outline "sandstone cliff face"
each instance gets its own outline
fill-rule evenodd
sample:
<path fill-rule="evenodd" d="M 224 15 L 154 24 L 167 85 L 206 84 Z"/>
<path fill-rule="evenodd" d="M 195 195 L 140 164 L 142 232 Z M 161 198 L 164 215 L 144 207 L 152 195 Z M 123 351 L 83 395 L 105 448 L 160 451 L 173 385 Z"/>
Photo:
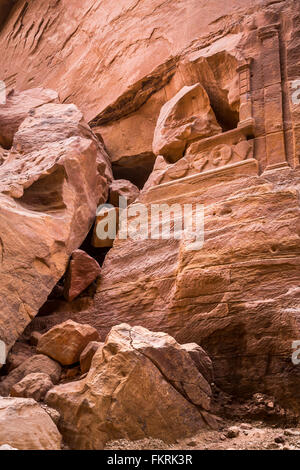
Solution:
<path fill-rule="evenodd" d="M 196 73 L 200 73 L 210 85 L 211 92 L 219 103 L 216 107 L 228 117 L 233 113 L 228 108 L 226 96 L 234 76 L 230 70 L 232 59 L 219 57 L 216 61 L 212 56 L 228 50 L 238 54 L 237 46 L 247 11 L 253 12 L 271 2 L 263 0 L 250 0 L 245 4 L 244 0 L 224 0 L 220 11 L 220 0 L 138 0 L 124 0 L 113 3 L 109 0 L 98 2 L 91 0 L 42 0 L 38 2 L 19 0 L 14 7 L 0 33 L 0 49 L 2 61 L 2 78 L 10 88 L 25 89 L 40 85 L 58 90 L 62 102 L 75 103 L 84 113 L 85 119 L 102 134 L 115 166 L 118 178 L 125 178 L 129 168 L 134 184 L 144 182 L 154 162 L 152 147 L 153 134 L 161 106 L 171 98 L 185 85 L 194 85 Z M 200 61 L 205 62 L 200 72 L 195 71 L 198 50 L 203 50 Z M 211 50 L 205 48 L 218 40 L 222 42 Z M 230 99 L 234 100 L 234 92 L 230 91 Z M 227 32 L 226 41 L 222 41 Z"/>
<path fill-rule="evenodd" d="M 299 149 L 298 122 L 299 102 L 292 97 L 294 82 L 300 74 L 300 61 L 295 51 L 300 24 L 295 19 L 296 2 L 285 2 L 286 10 L 278 5 L 270 7 L 258 14 L 250 14 L 244 21 L 241 33 L 236 30 L 221 40 L 211 40 L 210 46 L 195 53 L 193 67 L 189 66 L 189 81 L 183 85 L 204 84 L 223 133 L 204 139 L 196 139 L 184 149 L 184 158 L 173 164 L 158 156 L 153 172 L 138 201 L 150 208 L 151 204 L 201 203 L 205 208 L 205 241 L 202 249 L 191 252 L 188 242 L 172 240 L 117 240 L 105 261 L 92 315 L 93 323 L 101 331 L 125 320 L 131 324 L 169 332 L 180 342 L 195 341 L 207 350 L 215 364 L 216 383 L 230 393 L 247 396 L 256 390 L 274 395 L 299 412 L 299 368 L 291 362 L 292 342 L 299 337 L 300 318 L 299 313 Z M 207 70 L 207 62 L 211 67 L 217 88 L 216 97 L 200 71 Z M 229 122 L 224 120 L 221 108 L 231 110 Z M 227 100 L 221 101 L 221 82 L 227 90 Z M 234 116 L 237 109 L 239 123 L 235 122 Z M 177 138 L 173 133 L 170 138 L 175 144 Z M 186 103 L 180 115 L 187 111 Z M 287 57 L 294 58 L 288 65 Z"/>
<path fill-rule="evenodd" d="M 202 249 L 191 251 L 187 240 L 116 240 L 104 263 L 93 308 L 73 316 L 98 328 L 103 340 L 112 326 L 123 322 L 173 334 L 179 343 L 195 342 L 205 348 L 213 360 L 217 385 L 228 392 L 245 397 L 259 391 L 273 395 L 299 413 L 299 367 L 291 364 L 292 342 L 300 338 L 299 291 L 300 208 L 299 204 L 300 112 L 299 97 L 295 92 L 300 75 L 299 36 L 300 38 L 299 1 L 222 1 L 177 0 L 104 1 L 100 2 L 70 0 L 29 2 L 21 0 L 14 6 L 0 32 L 0 48 L 3 66 L 1 78 L 12 88 L 25 89 L 41 85 L 58 89 L 63 103 L 73 102 L 80 107 L 99 139 L 104 138 L 116 177 L 129 179 L 143 190 L 133 208 L 140 204 L 203 204 L 205 208 L 205 240 Z M 80 221 L 81 233 L 77 235 L 74 223 L 65 229 L 74 239 L 63 251 L 58 268 L 49 277 L 43 261 L 49 253 L 26 257 L 26 270 L 21 272 L 18 263 L 25 256 L 23 248 L 9 249 L 17 261 L 15 272 L 33 286 L 24 305 L 32 307 L 18 315 L 16 331 L 9 340 L 13 342 L 65 269 L 67 257 L 89 230 L 96 201 L 92 198 L 88 217 Z M 15 149 L 26 162 L 35 144 L 33 119 L 43 120 L 43 106 L 36 116 L 27 118 L 15 136 Z M 67 166 L 74 178 L 87 172 L 92 179 L 96 172 L 94 147 L 76 167 Z M 15 204 L 23 197 L 23 183 L 5 182 L 4 203 Z M 110 178 L 105 149 L 101 144 L 100 156 L 102 199 L 107 198 L 107 182 Z M 8 233 L 17 225 L 24 227 L 24 212 L 21 222 L 7 215 Z M 57 400 L 68 403 L 70 390 L 66 385 L 66 392 L 59 388 Z M 64 153 L 73 161 L 74 146 L 71 150 L 64 134 Z M 5 284 L 11 286 L 15 278 L 4 268 Z M 20 312 L 19 301 L 8 298 L 14 312 Z M 11 312 L 2 300 L 6 321 L 11 321 Z M 76 404 L 82 393 L 81 383 L 74 392 Z M 46 244 L 58 243 L 51 231 Z M 50 130 L 40 128 L 42 138 L 46 139 Z M 94 180 L 88 186 L 92 195 L 97 184 Z M 56 139 L 60 140 L 61 127 L 55 127 Z M 63 212 L 61 218 L 70 220 L 70 213 Z M 87 141 L 85 145 L 96 145 L 93 137 Z M 6 152 L 1 150 L 0 161 L 5 161 Z M 24 204 L 36 199 L 29 195 Z"/>

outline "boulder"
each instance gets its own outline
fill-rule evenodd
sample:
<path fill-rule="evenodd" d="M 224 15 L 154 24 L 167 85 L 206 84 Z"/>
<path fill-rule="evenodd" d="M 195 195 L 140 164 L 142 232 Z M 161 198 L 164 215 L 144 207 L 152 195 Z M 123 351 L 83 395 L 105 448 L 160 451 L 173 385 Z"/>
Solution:
<path fill-rule="evenodd" d="M 119 207 L 119 198 L 121 197 L 126 199 L 128 206 L 138 198 L 140 190 L 133 184 L 127 180 L 118 179 L 120 180 L 115 180 L 110 184 L 109 191 L 110 196 L 109 197 L 109 203 L 115 207 Z"/>
<path fill-rule="evenodd" d="M 107 155 L 102 145 L 84 122 L 82 113 L 74 106 L 54 103 L 50 103 L 31 109 L 14 136 L 13 147 L 5 161 L 0 166 L 0 223 L 1 231 L 0 254 L 0 338 L 6 343 L 8 351 L 24 329 L 32 320 L 47 299 L 53 288 L 64 274 L 71 254 L 82 244 L 88 233 L 95 217 L 97 206 L 107 200 L 109 184 L 111 180 L 111 170 Z M 9 109 L 9 103 L 0 107 L 4 116 Z M 22 109 L 22 94 L 20 94 L 20 113 L 24 117 Z"/>
<path fill-rule="evenodd" d="M 209 385 L 196 367 L 190 356 L 173 338 L 163 333 L 153 333 L 141 327 L 131 327 L 125 323 L 113 328 L 107 338 L 103 348 L 99 348 L 94 357 L 87 377 L 79 381 L 55 387 L 49 391 L 46 397 L 46 403 L 59 411 L 62 417 L 60 429 L 67 443 L 74 449 L 103 449 L 107 441 L 125 438 L 131 440 L 136 440 L 150 437 L 160 439 L 168 443 L 173 442 L 179 437 L 189 436 L 200 430 L 215 426 L 216 422 L 208 412 L 210 406 L 211 390 Z"/>
<path fill-rule="evenodd" d="M 53 384 L 49 375 L 44 373 L 33 373 L 25 376 L 21 381 L 11 387 L 10 394 L 13 397 L 33 398 L 36 402 L 43 401 L 46 394 L 53 386 Z"/>
<path fill-rule="evenodd" d="M 0 397 L 0 445 L 8 445 L 19 450 L 61 450 L 61 436 L 56 426 L 49 416 L 33 399 L 15 398 L 4 398 Z"/>
<path fill-rule="evenodd" d="M 153 152 L 157 155 L 163 155 L 169 162 L 174 162 L 181 158 L 183 155 L 188 143 L 196 139 L 208 137 L 220 133 L 222 130 L 217 121 L 207 93 L 200 83 L 196 83 L 195 85 L 183 87 L 175 96 L 162 107 L 157 123 L 154 134 L 153 145 Z"/>
<path fill-rule="evenodd" d="M 61 364 L 65 366 L 74 364 L 79 362 L 81 353 L 90 342 L 99 340 L 99 335 L 96 329 L 86 324 L 80 324 L 68 319 L 67 321 L 53 327 L 40 338 L 37 346 L 37 350 L 40 354 L 44 354 L 59 362 Z"/>
<path fill-rule="evenodd" d="M 104 343 L 97 342 L 95 341 L 91 341 L 86 347 L 83 351 L 80 356 L 80 367 L 82 374 L 83 374 L 87 373 L 90 369 L 93 357 L 100 347 L 101 348 L 102 348 Z"/>
<path fill-rule="evenodd" d="M 85 252 L 81 250 L 75 250 L 72 254 L 69 266 L 66 274 L 64 286 L 64 296 L 67 301 L 72 301 L 82 293 L 88 286 L 94 282 L 101 273 L 101 269 L 97 261 Z"/>
<path fill-rule="evenodd" d="M 9 373 L 8 376 L 4 376 L 3 380 L 0 383 L 0 394 L 5 396 L 9 394 L 13 386 L 21 381 L 25 376 L 32 374 L 45 374 L 50 377 L 51 381 L 55 384 L 59 381 L 61 374 L 61 367 L 59 364 L 48 357 L 42 354 L 38 354 L 33 356 L 26 360 L 16 368 Z"/>
<path fill-rule="evenodd" d="M 35 354 L 34 349 L 27 344 L 19 341 L 17 341 L 9 353 L 7 357 L 6 364 L 6 368 L 8 372 L 9 372 L 18 367 Z"/>
<path fill-rule="evenodd" d="M 211 385 L 213 383 L 214 377 L 213 365 L 212 361 L 208 355 L 204 350 L 204 349 L 195 343 L 190 343 L 180 346 L 189 353 L 199 371 L 207 381 Z"/>
<path fill-rule="evenodd" d="M 10 148 L 13 143 L 14 136 L 22 122 L 25 120 L 34 109 L 49 103 L 58 103 L 59 101 L 58 93 L 50 89 L 38 88 L 35 88 L 20 92 L 13 90 L 7 96 L 5 105 L 0 105 L 0 145 L 5 148 Z"/>

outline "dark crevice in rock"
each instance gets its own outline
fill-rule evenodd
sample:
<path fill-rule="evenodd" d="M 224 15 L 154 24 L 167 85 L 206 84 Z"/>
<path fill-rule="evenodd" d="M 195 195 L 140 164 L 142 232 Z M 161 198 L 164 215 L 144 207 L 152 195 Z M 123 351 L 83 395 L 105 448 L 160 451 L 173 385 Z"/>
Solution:
<path fill-rule="evenodd" d="M 155 161 L 155 155 L 151 152 L 136 156 L 132 156 L 124 157 L 117 162 L 112 163 L 113 174 L 115 179 L 125 179 L 136 185 L 141 190 L 152 172 Z"/>

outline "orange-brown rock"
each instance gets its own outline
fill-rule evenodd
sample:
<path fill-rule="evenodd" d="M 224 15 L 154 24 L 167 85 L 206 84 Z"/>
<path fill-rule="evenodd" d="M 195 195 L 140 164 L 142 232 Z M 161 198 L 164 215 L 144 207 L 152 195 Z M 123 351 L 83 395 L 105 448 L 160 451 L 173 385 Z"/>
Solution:
<path fill-rule="evenodd" d="M 198 82 L 204 85 L 210 96 L 215 112 L 222 115 L 225 127 L 238 120 L 236 99 L 238 87 L 232 60 L 223 52 L 233 50 L 238 55 L 244 31 L 253 29 L 257 18 L 261 23 L 264 11 L 288 10 L 292 21 L 296 5 L 292 0 L 269 5 L 269 0 L 251 0 L 246 3 L 242 0 L 227 0 L 220 6 L 219 0 L 204 1 L 189 0 L 179 5 L 177 0 L 169 0 L 167 4 L 154 0 L 150 3 L 144 0 L 132 5 L 131 0 L 123 0 L 121 4 L 105 0 L 96 5 L 92 0 L 70 0 L 68 10 L 63 3 L 49 3 L 45 0 L 35 3 L 19 0 L 0 32 L 0 50 L 3 64 L 1 77 L 7 84 L 8 88 L 26 89 L 40 85 L 57 89 L 63 102 L 73 102 L 85 111 L 85 118 L 103 135 L 119 178 L 126 178 L 128 173 L 137 185 L 137 179 L 145 177 L 144 164 L 150 172 L 154 162 L 152 148 L 153 134 L 161 107 L 184 86 L 191 86 Z M 44 18 L 41 24 L 36 22 L 36 18 Z"/>
<path fill-rule="evenodd" d="M 153 172 L 132 209 L 143 203 L 149 211 L 154 204 L 194 204 L 204 205 L 204 244 L 196 250 L 191 249 L 191 239 L 117 239 L 104 262 L 95 300 L 95 308 L 90 310 L 89 321 L 104 335 L 112 326 L 124 321 L 171 334 L 181 343 L 194 342 L 202 346 L 213 360 L 216 384 L 227 392 L 248 398 L 258 391 L 275 397 L 284 405 L 293 408 L 299 415 L 299 397 L 300 368 L 292 362 L 293 342 L 299 338 L 299 221 L 299 110 L 300 103 L 297 81 L 300 74 L 298 51 L 300 25 L 298 16 L 299 2 L 288 1 L 272 3 L 260 2 L 261 9 L 253 10 L 248 3 L 241 14 L 239 2 L 235 2 L 235 12 L 218 19 L 199 34 L 199 40 L 175 57 L 172 63 L 161 62 L 160 77 L 166 79 L 160 91 L 153 92 L 145 104 L 125 115 L 120 112 L 130 109 L 123 95 L 117 106 L 112 106 L 92 120 L 101 133 L 101 127 L 111 127 L 115 121 L 132 118 L 132 123 L 140 116 L 143 122 L 144 106 L 162 94 L 162 102 L 157 101 L 153 115 L 159 116 L 161 108 L 184 87 L 191 87 L 199 83 L 205 90 L 221 130 L 218 134 L 188 142 L 181 159 L 173 163 L 158 155 Z M 205 8 L 216 8 L 215 2 L 198 2 L 193 12 L 196 20 L 198 6 L 205 15 Z M 136 86 L 142 95 L 143 86 L 136 80 Z M 224 10 L 228 8 L 230 2 L 224 2 Z M 153 127 L 148 123 L 149 134 Z"/>
<path fill-rule="evenodd" d="M 66 274 L 64 286 L 64 295 L 67 301 L 72 301 L 77 297 L 93 282 L 98 278 L 101 272 L 101 269 L 97 261 L 85 252 L 81 250 L 75 250 L 72 254 L 69 266 Z"/>
<path fill-rule="evenodd" d="M 0 397 L 0 445 L 8 445 L 19 450 L 61 450 L 61 436 L 55 424 L 49 416 L 33 399 L 15 398 L 4 398 Z"/>
<path fill-rule="evenodd" d="M 7 96 L 5 105 L 0 105 L 0 145 L 5 148 L 9 149 L 13 143 L 14 136 L 24 119 L 37 108 L 48 103 L 58 103 L 59 101 L 58 93 L 52 90 L 40 88 L 35 88 L 20 92 L 13 90 Z"/>
<path fill-rule="evenodd" d="M 207 412 L 210 406 L 211 388 L 196 367 L 188 352 L 181 348 L 174 339 L 163 333 L 153 333 L 141 327 L 132 328 L 128 325 L 124 324 L 113 328 L 107 338 L 104 347 L 99 349 L 94 356 L 90 370 L 86 378 L 80 381 L 58 386 L 50 390 L 46 397 L 47 404 L 60 412 L 62 417 L 60 429 L 65 439 L 73 449 L 103 449 L 107 441 L 122 438 L 136 440 L 148 437 L 158 438 L 168 442 L 174 442 L 178 436 L 189 436 L 200 430 L 216 424 L 213 418 Z"/>
<path fill-rule="evenodd" d="M 32 398 L 38 402 L 43 400 L 46 394 L 53 386 L 53 384 L 49 375 L 45 373 L 32 373 L 25 376 L 21 381 L 11 387 L 10 394 L 13 398 L 14 397 Z"/>
<path fill-rule="evenodd" d="M 45 354 L 63 365 L 71 365 L 79 362 L 81 354 L 90 341 L 98 341 L 99 337 L 98 333 L 92 326 L 77 323 L 71 320 L 65 322 L 52 328 L 39 339 L 37 347 L 37 351 L 41 354 Z"/>
<path fill-rule="evenodd" d="M 299 319 L 297 315 L 299 274 L 299 219 L 300 211 L 298 194 L 299 170 L 276 170 L 257 177 L 257 165 L 249 160 L 247 172 L 236 163 L 215 172 L 200 173 L 153 187 L 138 199 L 149 207 L 151 203 L 190 203 L 191 199 L 205 205 L 205 220 L 204 244 L 201 249 L 192 251 L 184 240 L 151 240 L 117 239 L 105 260 L 95 302 L 95 309 L 90 311 L 89 320 L 102 334 L 115 324 L 125 320 L 134 325 L 143 325 L 152 330 L 163 330 L 174 336 L 180 343 L 195 342 L 207 351 L 214 363 L 215 381 L 220 387 L 233 394 L 250 396 L 258 390 L 276 397 L 288 406 L 299 409 L 299 368 L 291 362 L 293 341 L 299 338 Z"/>
<path fill-rule="evenodd" d="M 115 207 L 119 207 L 119 198 L 121 197 L 127 200 L 127 206 L 134 202 L 138 197 L 140 192 L 138 188 L 128 180 L 124 180 L 120 179 L 121 180 L 115 180 L 110 184 L 109 191 L 109 203 Z"/>
<path fill-rule="evenodd" d="M 211 107 L 209 98 L 204 88 L 198 83 L 189 87 L 185 86 L 169 101 L 162 107 L 157 123 L 154 134 L 153 147 L 153 152 L 157 155 L 163 155 L 169 162 L 174 162 L 181 158 L 183 155 L 188 143 L 196 139 L 208 137 L 217 134 L 221 132 L 221 128 L 217 121 L 213 110 Z"/>
<path fill-rule="evenodd" d="M 198 344 L 194 343 L 189 343 L 187 344 L 181 345 L 181 348 L 187 351 L 190 355 L 199 371 L 207 381 L 209 384 L 213 384 L 214 378 L 213 365 L 211 360 L 207 353 Z"/>
<path fill-rule="evenodd" d="M 86 347 L 83 351 L 80 356 L 80 367 L 82 374 L 83 374 L 87 373 L 90 369 L 93 357 L 100 347 L 103 347 L 104 343 L 102 343 L 95 341 L 91 341 Z"/>
<path fill-rule="evenodd" d="M 3 377 L 3 379 L 0 383 L 0 394 L 4 396 L 8 396 L 13 386 L 21 381 L 25 377 L 31 374 L 38 374 L 42 373 L 48 375 L 54 384 L 58 383 L 61 375 L 61 366 L 57 362 L 42 354 L 38 354 L 33 356 L 26 360 L 16 368 L 9 373 L 8 375 Z"/>
<path fill-rule="evenodd" d="M 98 204 L 106 201 L 108 194 L 108 186 L 111 179 L 111 170 L 104 148 L 84 122 L 82 115 L 75 106 L 52 103 L 34 108 L 22 123 L 14 137 L 13 148 L 0 166 L 0 225 L 1 229 L 0 250 L 0 338 L 10 348 L 44 303 L 55 285 L 65 272 L 70 254 L 82 244 L 93 222 Z M 11 108 L 9 103 L 0 107 L 3 114 Z M 24 112 L 20 107 L 19 116 Z M 22 101 L 20 93 L 20 106 Z"/>

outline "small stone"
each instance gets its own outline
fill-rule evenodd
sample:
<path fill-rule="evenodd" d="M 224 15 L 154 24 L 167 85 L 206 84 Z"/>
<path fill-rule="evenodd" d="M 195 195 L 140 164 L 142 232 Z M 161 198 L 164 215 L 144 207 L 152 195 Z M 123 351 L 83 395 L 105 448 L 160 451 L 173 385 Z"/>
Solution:
<path fill-rule="evenodd" d="M 295 437 L 300 436 L 300 431 L 288 429 L 284 431 L 284 435 L 286 436 L 290 436 Z"/>
<path fill-rule="evenodd" d="M 237 426 L 233 426 L 231 427 L 227 430 L 226 437 L 229 438 L 234 438 L 238 437 L 238 436 L 240 432 L 240 430 Z"/>
<path fill-rule="evenodd" d="M 280 446 L 276 443 L 270 443 L 269 445 L 268 443 L 267 449 L 272 450 L 277 450 Z"/>
<path fill-rule="evenodd" d="M 253 428 L 252 425 L 251 425 L 248 423 L 242 423 L 240 426 L 241 429 L 244 430 L 251 430 Z"/>
<path fill-rule="evenodd" d="M 190 441 L 186 444 L 190 447 L 196 447 L 197 446 L 197 442 L 195 441 Z"/>
<path fill-rule="evenodd" d="M 280 435 L 281 436 L 278 436 L 274 439 L 275 443 L 283 444 L 285 443 L 285 439 L 284 436 Z"/>

